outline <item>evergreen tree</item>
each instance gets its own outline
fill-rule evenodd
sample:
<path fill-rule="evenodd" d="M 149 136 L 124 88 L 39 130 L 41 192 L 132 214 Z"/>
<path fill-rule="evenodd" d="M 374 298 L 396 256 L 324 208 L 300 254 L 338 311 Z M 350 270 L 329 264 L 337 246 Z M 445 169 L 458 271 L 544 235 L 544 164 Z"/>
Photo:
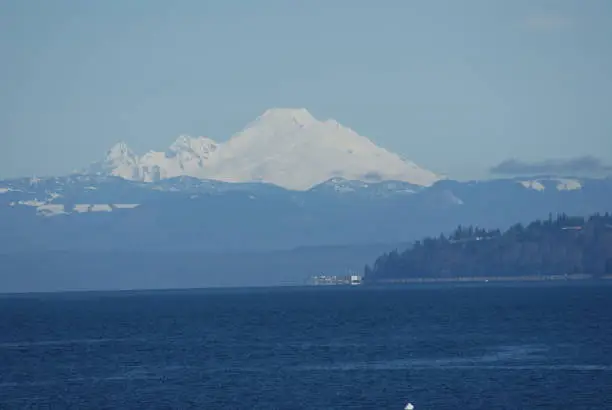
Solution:
<path fill-rule="evenodd" d="M 372 268 L 366 268 L 365 275 L 368 280 L 387 279 L 397 279 L 413 277 L 467 277 L 490 276 L 553 275 L 582 273 L 596 275 L 612 274 L 612 217 L 610 213 L 592 215 L 588 218 L 571 217 L 563 213 L 554 218 L 550 213 L 547 220 L 536 220 L 526 226 L 516 224 L 503 233 L 498 229 L 488 230 L 472 226 L 459 226 L 447 237 L 443 234 L 436 238 L 430 237 L 416 242 L 413 247 L 400 253 L 396 250 L 383 255 L 376 260 Z"/>

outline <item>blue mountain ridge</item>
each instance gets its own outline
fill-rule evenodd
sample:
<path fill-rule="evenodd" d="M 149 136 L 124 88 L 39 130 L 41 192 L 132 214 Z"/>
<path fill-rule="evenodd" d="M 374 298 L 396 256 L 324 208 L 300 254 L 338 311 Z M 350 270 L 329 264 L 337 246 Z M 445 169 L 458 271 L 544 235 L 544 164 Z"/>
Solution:
<path fill-rule="evenodd" d="M 181 177 L 150 183 L 134 182 L 117 177 L 82 175 L 73 175 L 65 177 L 28 178 L 0 181 L 0 248 L 2 252 L 60 250 L 156 250 L 255 251 L 288 249 L 305 246 L 408 242 L 426 235 L 434 235 L 451 230 L 459 224 L 474 224 L 487 228 L 500 228 L 561 212 L 578 215 L 609 211 L 612 207 L 612 179 L 564 179 L 549 177 L 503 179 L 463 182 L 443 179 L 428 188 L 395 181 L 367 183 L 336 178 L 322 183 L 306 191 L 294 191 L 263 183 L 230 183 Z"/>
<path fill-rule="evenodd" d="M 556 213 L 583 215 L 612 210 L 612 179 L 563 179 L 547 177 L 461 182 L 444 179 L 427 188 L 396 181 L 373 183 L 332 179 L 305 191 L 293 191 L 262 183 L 228 183 L 184 177 L 145 183 L 104 176 L 73 175 L 68 177 L 28 178 L 0 181 L 0 292 L 185 288 L 221 286 L 301 285 L 310 275 L 359 273 L 383 253 L 396 248 L 407 248 L 414 239 L 450 231 L 460 224 L 473 224 L 485 228 L 504 228 L 517 222 L 527 222 Z"/>

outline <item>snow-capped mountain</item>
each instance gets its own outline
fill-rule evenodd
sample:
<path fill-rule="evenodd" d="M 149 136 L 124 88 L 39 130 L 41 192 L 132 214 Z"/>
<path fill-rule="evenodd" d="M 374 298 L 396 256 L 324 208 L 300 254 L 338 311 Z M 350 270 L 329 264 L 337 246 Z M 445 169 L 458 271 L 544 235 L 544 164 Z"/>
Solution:
<path fill-rule="evenodd" d="M 105 159 L 90 166 L 84 173 L 101 174 L 119 176 L 129 180 L 149 182 L 180 176 L 186 176 L 230 182 L 265 182 L 295 190 L 304 190 L 332 178 L 340 178 L 369 182 L 392 180 L 401 181 L 421 186 L 429 186 L 440 179 L 437 175 L 376 145 L 367 138 L 333 120 L 321 121 L 316 119 L 305 109 L 276 108 L 268 110 L 223 144 L 204 137 L 180 136 L 166 152 L 149 152 L 139 158 L 123 143 L 119 143 L 109 150 Z"/>
<path fill-rule="evenodd" d="M 575 179 L 552 177 L 546 177 L 542 178 L 528 180 L 520 180 L 519 183 L 525 187 L 538 191 L 542 191 L 553 188 L 560 191 L 567 191 L 578 190 L 582 188 L 582 184 L 579 179 Z"/>
<path fill-rule="evenodd" d="M 104 160 L 91 165 L 88 171 L 93 174 L 103 174 L 107 173 L 111 175 L 121 176 L 127 179 L 140 179 L 139 159 L 128 146 L 123 141 L 113 146 L 108 152 Z"/>

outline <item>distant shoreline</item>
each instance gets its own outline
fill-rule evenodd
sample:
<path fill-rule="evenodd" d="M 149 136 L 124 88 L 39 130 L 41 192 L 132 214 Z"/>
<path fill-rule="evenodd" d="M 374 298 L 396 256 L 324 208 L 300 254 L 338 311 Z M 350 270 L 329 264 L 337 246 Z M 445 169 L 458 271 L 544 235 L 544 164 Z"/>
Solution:
<path fill-rule="evenodd" d="M 515 276 L 501 276 L 479 277 L 465 277 L 443 278 L 409 278 L 387 279 L 379 279 L 371 281 L 366 280 L 365 284 L 403 284 L 426 283 L 471 283 L 494 282 L 527 282 L 568 281 L 600 280 L 612 280 L 612 275 L 608 275 L 598 276 L 586 274 L 571 274 L 569 275 L 537 275 Z"/>

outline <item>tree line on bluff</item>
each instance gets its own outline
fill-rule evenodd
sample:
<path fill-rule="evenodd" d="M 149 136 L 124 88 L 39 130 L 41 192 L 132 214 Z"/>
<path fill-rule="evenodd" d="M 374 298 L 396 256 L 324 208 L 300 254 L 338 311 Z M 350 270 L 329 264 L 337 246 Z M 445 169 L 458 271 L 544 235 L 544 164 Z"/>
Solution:
<path fill-rule="evenodd" d="M 516 224 L 503 233 L 499 230 L 487 230 L 472 226 L 459 226 L 449 237 L 442 234 L 438 238 L 429 237 L 417 242 L 410 248 L 401 253 L 395 250 L 379 257 L 372 266 L 366 265 L 364 275 L 366 281 L 420 278 L 449 278 L 466 277 L 586 274 L 597 276 L 612 274 L 612 215 L 607 213 L 593 215 L 587 218 L 560 214 L 553 218 L 552 213 L 547 220 L 536 220 L 528 225 Z"/>

